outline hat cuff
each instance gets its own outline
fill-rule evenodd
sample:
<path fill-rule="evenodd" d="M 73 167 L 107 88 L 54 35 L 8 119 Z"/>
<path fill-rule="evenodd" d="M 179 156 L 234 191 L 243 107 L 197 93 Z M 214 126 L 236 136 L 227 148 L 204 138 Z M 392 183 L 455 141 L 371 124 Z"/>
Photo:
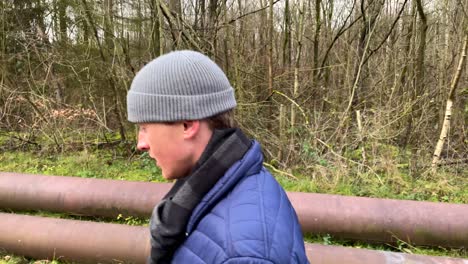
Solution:
<path fill-rule="evenodd" d="M 137 92 L 130 90 L 127 97 L 128 121 L 136 123 L 169 122 L 173 121 L 190 120 L 199 120 L 210 117 L 237 107 L 234 92 L 234 90 L 231 86 L 229 89 L 216 93 L 197 95 L 156 95 Z"/>

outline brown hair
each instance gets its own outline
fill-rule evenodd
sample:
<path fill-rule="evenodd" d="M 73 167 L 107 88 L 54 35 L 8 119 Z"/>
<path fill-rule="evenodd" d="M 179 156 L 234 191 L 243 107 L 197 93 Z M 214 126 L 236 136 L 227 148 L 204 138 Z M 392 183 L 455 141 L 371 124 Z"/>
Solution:
<path fill-rule="evenodd" d="M 230 110 L 205 119 L 208 122 L 209 126 L 212 130 L 217 129 L 221 129 L 234 128 L 238 127 L 238 125 L 234 117 L 234 111 L 235 110 L 231 109 Z"/>
<path fill-rule="evenodd" d="M 213 130 L 218 129 L 237 128 L 238 126 L 237 122 L 234 117 L 234 111 L 235 110 L 231 109 L 229 110 L 221 113 L 214 116 L 203 119 L 203 121 L 207 122 L 209 126 L 209 128 Z M 160 122 L 167 125 L 172 125 L 182 121 L 167 121 L 165 122 Z"/>

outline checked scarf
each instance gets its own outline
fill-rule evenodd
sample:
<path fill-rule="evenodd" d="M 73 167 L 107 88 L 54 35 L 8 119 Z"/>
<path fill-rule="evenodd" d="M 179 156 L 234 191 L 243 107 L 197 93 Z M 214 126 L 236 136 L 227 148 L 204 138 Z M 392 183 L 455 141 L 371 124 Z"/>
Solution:
<path fill-rule="evenodd" d="M 187 237 L 186 230 L 187 225 L 193 211 L 203 198 L 234 163 L 242 158 L 250 147 L 251 141 L 244 135 L 240 129 L 225 129 L 223 130 L 215 130 L 212 137 L 192 172 L 188 176 L 178 180 L 158 205 L 154 208 L 150 223 L 151 243 L 151 252 L 147 262 L 151 264 L 161 264 L 170 263 L 175 252 Z"/>

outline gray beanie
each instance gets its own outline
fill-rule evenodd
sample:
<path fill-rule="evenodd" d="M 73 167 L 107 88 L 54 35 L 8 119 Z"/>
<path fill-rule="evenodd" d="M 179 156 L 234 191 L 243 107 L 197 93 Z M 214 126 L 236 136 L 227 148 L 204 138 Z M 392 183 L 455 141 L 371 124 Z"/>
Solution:
<path fill-rule="evenodd" d="M 127 96 L 127 102 L 128 120 L 135 123 L 143 123 L 177 121 L 184 120 L 198 120 L 210 117 L 234 108 L 236 103 L 233 89 L 223 71 L 208 57 L 198 52 L 185 50 L 172 52 L 155 59 L 143 67 L 134 78 Z"/>

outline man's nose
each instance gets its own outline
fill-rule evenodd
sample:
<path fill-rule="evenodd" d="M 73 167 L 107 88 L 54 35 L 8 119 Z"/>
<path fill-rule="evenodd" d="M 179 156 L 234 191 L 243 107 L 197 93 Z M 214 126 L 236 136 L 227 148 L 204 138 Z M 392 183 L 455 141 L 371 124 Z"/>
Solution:
<path fill-rule="evenodd" d="M 149 146 L 147 142 L 144 137 L 140 133 L 138 136 L 137 149 L 141 151 L 145 151 L 149 150 Z"/>

